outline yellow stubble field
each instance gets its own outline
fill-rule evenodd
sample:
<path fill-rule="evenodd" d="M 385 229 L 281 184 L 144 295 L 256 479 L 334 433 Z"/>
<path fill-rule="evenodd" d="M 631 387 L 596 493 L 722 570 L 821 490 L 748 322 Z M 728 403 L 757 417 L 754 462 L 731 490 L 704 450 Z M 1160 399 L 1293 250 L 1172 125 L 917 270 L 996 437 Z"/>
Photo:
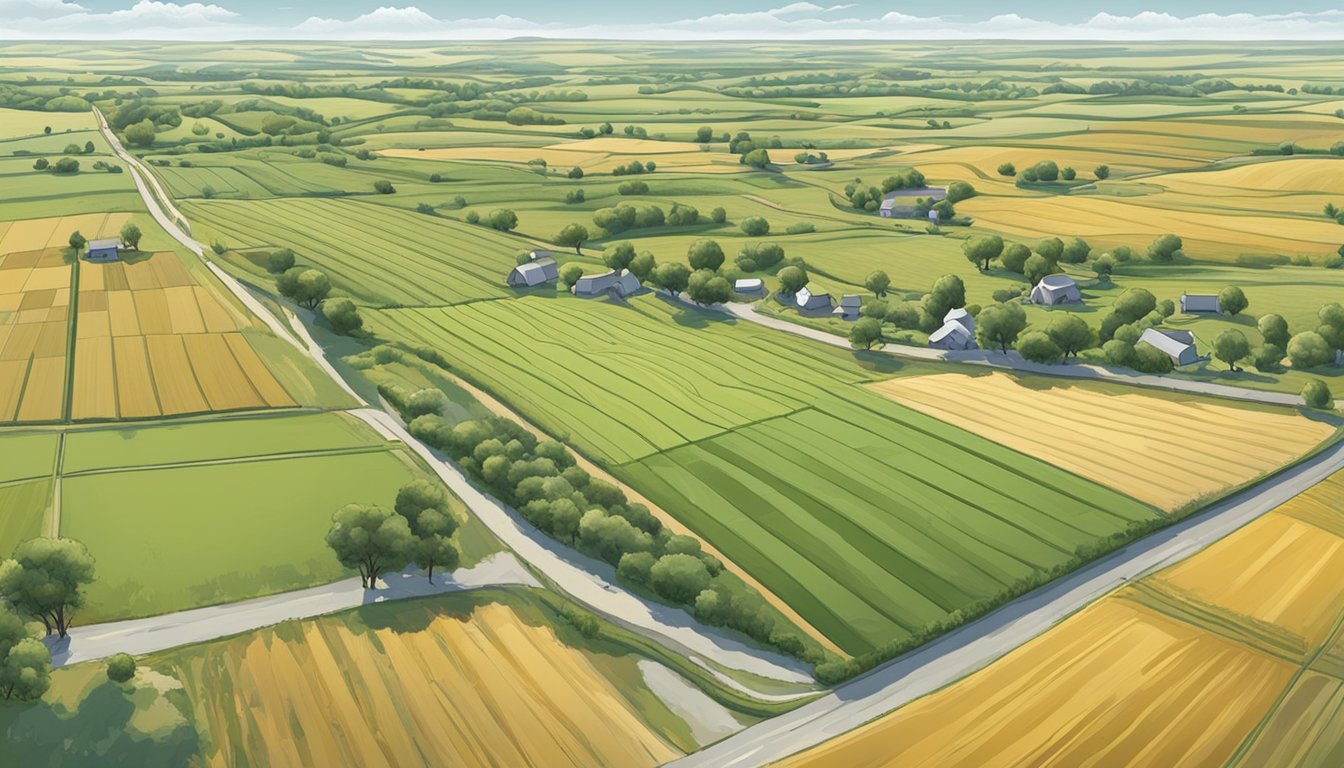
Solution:
<path fill-rule="evenodd" d="M 281 634 L 267 629 L 218 643 L 218 652 L 190 657 L 190 667 L 176 667 L 175 676 L 184 681 L 199 723 L 212 735 L 209 765 L 356 765 L 369 767 L 406 765 L 589 766 L 654 766 L 680 754 L 650 730 L 636 710 L 581 652 L 562 643 L 548 627 L 530 625 L 504 604 L 477 605 L 466 617 L 436 613 L 425 628 L 412 631 L 378 628 L 355 631 L 338 620 L 303 622 Z"/>
<path fill-rule="evenodd" d="M 1203 398 L 1170 396 L 1127 387 L 1090 385 L 1017 377 L 998 371 L 976 375 L 953 373 L 897 378 L 870 385 L 873 390 L 895 401 L 1122 492 L 1166 511 L 1250 480 L 1290 462 L 1333 434 L 1331 426 L 1307 419 L 1290 410 L 1238 406 Z M 1201 435 L 1201 450 L 1179 450 L 1191 434 Z"/>

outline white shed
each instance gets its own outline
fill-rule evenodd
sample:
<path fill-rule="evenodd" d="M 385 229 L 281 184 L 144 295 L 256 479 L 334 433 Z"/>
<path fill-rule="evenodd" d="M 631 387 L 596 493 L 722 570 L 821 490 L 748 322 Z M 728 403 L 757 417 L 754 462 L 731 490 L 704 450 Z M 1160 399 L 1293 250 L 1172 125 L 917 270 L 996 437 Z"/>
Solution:
<path fill-rule="evenodd" d="M 1053 274 L 1042 278 L 1040 282 L 1031 290 L 1030 299 L 1032 303 L 1045 306 L 1052 306 L 1060 304 L 1068 304 L 1081 303 L 1081 294 L 1076 282 L 1065 274 Z"/>

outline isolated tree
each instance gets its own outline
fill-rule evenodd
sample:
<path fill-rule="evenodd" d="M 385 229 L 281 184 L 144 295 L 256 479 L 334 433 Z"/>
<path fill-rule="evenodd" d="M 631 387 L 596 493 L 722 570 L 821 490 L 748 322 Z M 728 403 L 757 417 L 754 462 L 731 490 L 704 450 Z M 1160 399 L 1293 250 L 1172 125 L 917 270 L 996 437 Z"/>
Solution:
<path fill-rule="evenodd" d="M 127 222 L 121 229 L 119 233 L 122 244 L 127 248 L 131 250 L 138 250 L 142 234 L 140 228 L 134 222 Z"/>
<path fill-rule="evenodd" d="M 68 238 L 68 243 L 73 252 L 78 253 L 82 250 L 87 243 L 87 239 L 83 236 L 79 230 L 74 230 Z"/>
<path fill-rule="evenodd" d="M 397 191 L 390 181 L 386 180 L 377 180 L 373 183 L 373 187 L 376 192 L 380 194 L 393 194 Z"/>
<path fill-rule="evenodd" d="M 988 270 L 991 261 L 1000 256 L 1004 248 L 1004 243 L 1001 237 L 994 235 L 978 235 L 963 242 L 962 249 L 965 256 L 971 263 L 975 264 L 980 271 Z"/>
<path fill-rule="evenodd" d="M 753 237 L 763 236 L 769 233 L 770 229 L 770 224 L 765 218 L 758 216 L 751 216 L 743 219 L 739 225 L 742 232 Z"/>
<path fill-rule="evenodd" d="M 1301 396 L 1306 406 L 1317 409 L 1333 409 L 1334 401 L 1332 393 L 1324 381 L 1317 379 L 1311 379 L 1306 383 L 1301 391 Z"/>
<path fill-rule="evenodd" d="M 1094 171 L 1095 177 L 1099 180 L 1104 180 L 1108 178 L 1110 174 L 1109 166 L 1104 164 L 1096 167 Z"/>
<path fill-rule="evenodd" d="M 1083 350 L 1096 345 L 1097 341 L 1097 336 L 1094 330 L 1081 318 L 1072 314 L 1056 314 L 1050 321 L 1044 331 L 1059 349 L 1063 357 L 1068 358 L 1076 355 Z"/>
<path fill-rule="evenodd" d="M 499 231 L 510 231 L 518 227 L 518 218 L 515 212 L 510 209 L 496 209 L 491 211 L 486 221 L 490 227 Z"/>
<path fill-rule="evenodd" d="M 332 287 L 329 278 L 321 271 L 309 268 L 299 272 L 294 285 L 294 292 L 292 298 L 299 304 L 309 309 L 315 309 L 327 296 L 330 292 Z"/>
<path fill-rule="evenodd" d="M 602 256 L 604 264 L 612 270 L 619 271 L 627 268 L 636 256 L 636 251 L 633 244 L 628 241 L 622 241 L 614 244 L 603 251 Z"/>
<path fill-rule="evenodd" d="M 276 274 L 280 274 L 294 267 L 295 263 L 295 255 L 292 250 L 285 248 L 270 253 L 267 258 L 267 267 L 269 272 Z"/>
<path fill-rule="evenodd" d="M 1026 245 L 1019 243 L 1010 243 L 1005 246 L 1000 256 L 1000 263 L 1003 268 L 1023 275 L 1025 268 L 1025 264 L 1032 254 L 1030 249 Z"/>
<path fill-rule="evenodd" d="M 558 245 L 566 247 L 573 247 L 578 255 L 581 255 L 581 247 L 589 238 L 590 234 L 588 229 L 584 225 L 576 223 L 572 223 L 565 226 L 554 238 L 554 242 Z"/>
<path fill-rule="evenodd" d="M 695 141 L 698 143 L 708 143 L 712 141 L 713 137 L 713 129 L 707 126 L 703 126 L 697 129 Z"/>
<path fill-rule="evenodd" d="M 1249 307 L 1249 302 L 1242 289 L 1236 286 L 1227 286 L 1219 292 L 1218 297 L 1222 311 L 1234 317 Z"/>
<path fill-rule="evenodd" d="M 1053 364 L 1059 362 L 1062 357 L 1062 351 L 1047 333 L 1039 331 L 1030 331 L 1021 335 L 1016 344 L 1017 351 L 1024 359 L 1032 362 L 1044 364 Z"/>
<path fill-rule="evenodd" d="M 1312 331 L 1305 331 L 1292 336 L 1287 346 L 1287 355 L 1295 369 L 1306 370 L 1324 365 L 1334 360 L 1334 350 L 1319 333 Z"/>
<path fill-rule="evenodd" d="M 1241 331 L 1234 329 L 1228 329 L 1219 334 L 1214 341 L 1214 356 L 1227 364 L 1232 372 L 1237 372 L 1241 370 L 1237 365 L 1238 362 L 1250 356 L 1250 346 L 1246 337 Z"/>
<path fill-rule="evenodd" d="M 351 335 L 361 329 L 363 324 L 363 319 L 359 313 L 358 308 L 350 298 L 341 297 L 323 301 L 321 305 L 323 316 L 336 332 L 343 335 Z"/>
<path fill-rule="evenodd" d="M 1039 283 L 1041 279 L 1057 271 L 1057 265 L 1049 259 L 1039 254 L 1033 254 L 1025 261 L 1022 274 L 1034 285 Z"/>
<path fill-rule="evenodd" d="M 655 266 L 652 275 L 652 281 L 655 286 L 675 295 L 686 290 L 690 274 L 690 270 L 686 265 L 678 263 L 666 263 Z"/>
<path fill-rule="evenodd" d="M 854 347 L 869 350 L 882 340 L 882 320 L 870 317 L 861 317 L 852 324 L 848 337 L 850 342 Z"/>
<path fill-rule="evenodd" d="M 722 249 L 716 241 L 709 239 L 700 239 L 690 245 L 687 252 L 689 265 L 692 270 L 706 270 L 717 271 L 723 264 L 725 257 Z"/>
<path fill-rule="evenodd" d="M 33 169 L 39 171 L 46 171 L 50 166 L 50 161 L 46 158 L 39 158 L 33 162 Z"/>
<path fill-rule="evenodd" d="M 118 683 L 125 683 L 132 679 L 136 672 L 136 663 L 134 657 L 126 653 L 117 653 L 108 658 L 106 666 L 106 673 L 109 680 Z"/>
<path fill-rule="evenodd" d="M 1148 248 L 1147 254 L 1150 260 L 1162 263 L 1168 263 L 1179 257 L 1183 256 L 1183 243 L 1180 237 L 1173 234 L 1165 234 L 1157 237 Z"/>
<path fill-rule="evenodd" d="M 66 157 L 58 160 L 50 166 L 51 173 L 60 174 L 71 174 L 78 173 L 80 169 L 80 164 L 77 159 L 70 157 Z"/>
<path fill-rule="evenodd" d="M 946 188 L 946 199 L 953 204 L 975 196 L 977 192 L 971 184 L 965 181 L 954 181 Z"/>
<path fill-rule="evenodd" d="M 154 124 L 148 117 L 143 120 L 126 127 L 123 132 L 123 136 L 127 143 L 133 146 L 145 148 L 153 146 L 156 138 L 156 130 Z"/>
<path fill-rule="evenodd" d="M 1060 172 L 1060 178 L 1066 181 L 1072 181 L 1076 179 L 1077 173 L 1075 169 L 1071 167 L 1065 167 Z"/>
<path fill-rule="evenodd" d="M 809 277 L 801 266 L 791 265 L 779 270 L 776 276 L 780 284 L 780 293 L 784 295 L 794 295 L 809 283 Z"/>
<path fill-rule="evenodd" d="M 349 504 L 337 511 L 333 517 L 333 524 L 326 536 L 326 543 L 333 550 L 342 566 L 359 570 L 362 586 L 366 589 L 372 589 L 383 572 L 404 567 L 414 555 L 415 539 L 405 518 L 382 507 L 360 504 Z"/>
<path fill-rule="evenodd" d="M 691 300 L 698 304 L 705 306 L 729 301 L 732 296 L 732 286 L 725 277 L 709 269 L 700 269 L 691 273 L 688 280 L 687 293 Z"/>
<path fill-rule="evenodd" d="M 1013 163 L 1009 162 L 1001 163 L 997 168 L 997 173 L 1002 176 L 1008 177 L 1012 177 L 1016 175 L 1016 169 Z"/>
<path fill-rule="evenodd" d="M 890 279 L 885 271 L 877 270 L 868 274 L 865 280 L 865 288 L 874 293 L 876 297 L 881 298 L 885 296 L 891 283 Z"/>
<path fill-rule="evenodd" d="M 93 581 L 94 560 L 82 543 L 68 538 L 33 538 L 19 544 L 12 558 L 0 564 L 0 592 L 18 611 L 42 622 L 49 636 L 54 630 L 61 638 L 66 637 L 75 613 L 85 603 L 84 587 Z"/>
<path fill-rule="evenodd" d="M 982 310 L 976 318 L 976 336 L 981 348 L 999 347 L 1004 353 L 1015 342 L 1027 323 L 1025 312 L 1019 304 L 1014 303 L 994 304 Z"/>

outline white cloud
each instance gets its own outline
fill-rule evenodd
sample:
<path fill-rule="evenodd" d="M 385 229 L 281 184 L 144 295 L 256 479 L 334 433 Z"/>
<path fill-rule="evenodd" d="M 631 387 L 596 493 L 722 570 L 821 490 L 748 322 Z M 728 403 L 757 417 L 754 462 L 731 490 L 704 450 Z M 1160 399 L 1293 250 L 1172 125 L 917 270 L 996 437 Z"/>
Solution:
<path fill-rule="evenodd" d="M 534 36 L 566 39 L 723 40 L 762 39 L 886 39 L 1163 40 L 1344 39 L 1344 11 L 1176 15 L 1149 11 L 1126 16 L 1102 12 L 1079 22 L 1047 22 L 1008 12 L 979 22 L 894 11 L 866 18 L 855 15 L 853 3 L 825 6 L 804 0 L 761 11 L 720 13 L 666 22 L 629 23 L 575 22 L 540 23 L 507 15 L 458 19 L 441 18 L 415 6 L 383 6 L 349 19 L 313 16 L 290 28 L 260 27 L 221 5 L 140 0 L 127 9 L 96 14 L 70 0 L 0 0 L 0 37 L 128 37 L 160 39 L 239 39 L 243 38 L 481 40 Z"/>

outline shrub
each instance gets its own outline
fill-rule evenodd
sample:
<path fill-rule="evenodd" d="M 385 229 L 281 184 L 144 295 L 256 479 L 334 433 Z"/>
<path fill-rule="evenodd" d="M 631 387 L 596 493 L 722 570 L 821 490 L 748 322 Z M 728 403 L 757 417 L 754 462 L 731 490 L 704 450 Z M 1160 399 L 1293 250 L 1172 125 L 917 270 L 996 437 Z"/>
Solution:
<path fill-rule="evenodd" d="M 726 212 L 724 208 L 720 207 L 716 207 L 710 211 L 710 218 L 713 223 L 720 224 L 724 223 L 726 220 Z"/>
<path fill-rule="evenodd" d="M 669 554 L 661 557 L 652 565 L 649 575 L 649 581 L 655 592 L 666 599 L 679 603 L 688 603 L 696 599 L 701 592 L 709 587 L 711 578 L 703 562 L 697 557 L 687 554 Z"/>
<path fill-rule="evenodd" d="M 792 235 L 812 233 L 815 232 L 815 226 L 809 222 L 797 222 L 790 225 L 786 230 L 786 234 Z"/>
<path fill-rule="evenodd" d="M 379 180 L 374 182 L 373 187 L 378 194 L 392 194 L 397 191 L 389 180 Z"/>
<path fill-rule="evenodd" d="M 1292 336 L 1287 347 L 1287 354 L 1294 368 L 1300 370 L 1306 370 L 1324 365 L 1332 361 L 1335 357 L 1334 350 L 1320 333 L 1313 331 L 1305 331 Z"/>
<path fill-rule="evenodd" d="M 267 255 L 267 268 L 269 272 L 276 274 L 282 273 L 295 266 L 295 255 L 291 249 L 281 249 L 270 253 Z"/>
<path fill-rule="evenodd" d="M 359 313 L 358 308 L 350 298 L 338 298 L 325 300 L 321 305 L 323 316 L 337 333 L 344 335 L 351 335 L 362 327 L 363 320 Z"/>
<path fill-rule="evenodd" d="M 1333 409 L 1334 399 L 1326 383 L 1319 379 L 1311 379 L 1304 386 L 1301 392 L 1301 396 L 1305 405 L 1311 408 L 1320 409 Z"/>
<path fill-rule="evenodd" d="M 119 683 L 124 683 L 132 679 L 136 672 L 136 663 L 133 657 L 126 653 L 118 653 L 108 658 L 106 673 L 109 680 Z"/>
<path fill-rule="evenodd" d="M 624 182 L 618 186 L 618 193 L 624 196 L 646 194 L 649 190 L 648 184 L 642 181 L 634 180 L 636 181 L 628 181 Z"/>
<path fill-rule="evenodd" d="M 769 223 L 765 218 L 757 216 L 751 216 L 742 220 L 740 224 L 740 230 L 749 236 L 758 237 L 769 233 L 770 229 Z"/>

